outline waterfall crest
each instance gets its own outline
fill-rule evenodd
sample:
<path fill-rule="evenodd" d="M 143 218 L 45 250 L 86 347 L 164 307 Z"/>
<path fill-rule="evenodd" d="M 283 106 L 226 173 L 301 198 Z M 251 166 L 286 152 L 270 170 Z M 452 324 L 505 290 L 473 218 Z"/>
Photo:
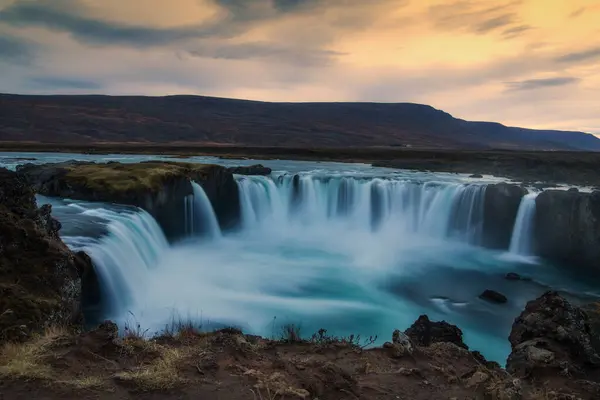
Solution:
<path fill-rule="evenodd" d="M 535 201 L 538 193 L 529 193 L 523 197 L 519 206 L 514 228 L 512 233 L 509 251 L 512 255 L 529 256 L 533 255 L 531 245 L 533 223 L 535 215 L 536 205 Z"/>
<path fill-rule="evenodd" d="M 375 178 L 364 179 L 352 177 L 320 177 L 309 175 L 297 176 L 284 175 L 275 178 L 259 176 L 241 177 L 238 181 L 242 211 L 242 225 L 244 229 L 251 229 L 266 225 L 288 225 L 292 223 L 306 225 L 343 222 L 352 228 L 376 231 L 394 226 L 394 231 L 420 234 L 438 238 L 453 238 L 473 244 L 478 244 L 481 236 L 483 217 L 483 205 L 486 185 L 431 182 L 422 183 L 410 181 Z"/>

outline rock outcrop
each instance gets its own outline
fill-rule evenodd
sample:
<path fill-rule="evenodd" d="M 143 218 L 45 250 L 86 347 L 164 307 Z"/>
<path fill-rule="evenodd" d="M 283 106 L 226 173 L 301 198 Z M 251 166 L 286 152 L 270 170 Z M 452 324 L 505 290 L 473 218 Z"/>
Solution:
<path fill-rule="evenodd" d="M 508 299 L 502 294 L 496 291 L 488 289 L 485 290 L 485 291 L 481 293 L 479 297 L 484 300 L 491 302 L 500 304 L 507 303 Z"/>
<path fill-rule="evenodd" d="M 434 343 L 452 343 L 458 346 L 466 349 L 468 348 L 463 341 L 463 333 L 457 326 L 450 324 L 445 321 L 438 322 L 430 321 L 427 315 L 422 315 L 404 332 L 417 346 L 429 346 Z"/>
<path fill-rule="evenodd" d="M 271 174 L 272 170 L 271 168 L 266 167 L 261 164 L 255 164 L 257 165 L 232 167 L 228 168 L 228 171 L 234 174 L 243 175 L 263 175 L 265 176 Z"/>
<path fill-rule="evenodd" d="M 72 326 L 82 324 L 81 299 L 81 285 L 82 276 L 90 274 L 93 269 L 90 259 L 82 254 L 75 256 L 58 237 L 60 223 L 51 217 L 51 206 L 45 205 L 38 209 L 32 188 L 15 173 L 4 169 L 0 169 L 0 342 L 25 340 L 35 333 L 50 325 Z"/>
<path fill-rule="evenodd" d="M 183 235 L 184 198 L 194 192 L 190 181 L 194 181 L 202 186 L 213 206 L 222 228 L 232 228 L 239 220 L 240 211 L 238 189 L 232 174 L 225 168 L 220 166 L 188 163 L 151 161 L 134 164 L 124 164 L 113 162 L 102 164 L 86 162 L 71 161 L 65 163 L 40 165 L 26 164 L 17 168 L 17 172 L 27 180 L 37 192 L 44 195 L 92 201 L 110 202 L 140 207 L 153 215 L 163 229 L 167 237 L 172 240 Z"/>
<path fill-rule="evenodd" d="M 548 190 L 541 193 L 536 199 L 536 216 L 534 226 L 533 245 L 537 255 L 569 266 L 569 268 L 584 270 L 588 272 L 593 271 L 600 276 L 600 192 L 587 193 L 571 191 Z"/>
<path fill-rule="evenodd" d="M 487 185 L 486 190 L 484 204 L 484 215 L 482 245 L 489 248 L 498 249 L 509 249 L 512 232 L 521 200 L 528 191 L 520 186 L 504 183 Z"/>
<path fill-rule="evenodd" d="M 512 347 L 512 351 L 507 361 L 507 370 L 518 377 L 523 378 L 543 380 L 553 376 L 585 378 L 591 373 L 596 375 L 600 367 L 600 358 L 599 349 L 595 344 L 594 337 L 588 316 L 581 308 L 574 306 L 555 292 L 547 292 L 539 298 L 528 303 L 525 309 L 515 321 L 509 339 Z"/>

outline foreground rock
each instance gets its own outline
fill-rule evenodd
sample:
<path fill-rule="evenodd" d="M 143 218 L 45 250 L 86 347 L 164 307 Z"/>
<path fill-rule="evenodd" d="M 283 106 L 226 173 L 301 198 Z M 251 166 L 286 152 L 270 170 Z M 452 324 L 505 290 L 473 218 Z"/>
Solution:
<path fill-rule="evenodd" d="M 482 243 L 485 247 L 505 250 L 509 248 L 512 233 L 517 214 L 521 201 L 527 190 L 517 185 L 502 183 L 488 185 L 485 190 L 483 232 Z"/>
<path fill-rule="evenodd" d="M 93 274 L 93 268 L 89 259 L 84 253 L 77 255 L 70 251 L 58 237 L 60 223 L 51 217 L 51 206 L 46 205 L 38 210 L 33 191 L 16 173 L 0 168 L 0 342 L 25 340 L 50 325 L 79 326 L 82 322 L 81 304 L 82 296 L 82 276 Z"/>
<path fill-rule="evenodd" d="M 184 199 L 194 192 L 190 181 L 195 181 L 202 186 L 212 204 L 222 227 L 227 228 L 234 226 L 239 220 L 240 211 L 238 189 L 232 174 L 225 168 L 220 166 L 177 162 L 145 162 L 134 164 L 124 164 L 113 162 L 105 164 L 71 161 L 66 163 L 38 165 L 29 164 L 17 167 L 17 172 L 27 180 L 37 192 L 44 195 L 83 200 L 109 202 L 136 206 L 144 209 L 154 216 L 170 239 L 177 238 L 183 234 L 181 221 L 185 212 Z"/>
<path fill-rule="evenodd" d="M 594 333 L 587 314 L 581 309 L 574 306 L 555 292 L 548 292 L 539 298 L 528 303 L 522 314 L 515 321 L 509 339 L 512 347 L 512 351 L 507 362 L 507 371 L 521 378 L 544 380 L 551 378 L 556 379 L 567 379 L 571 377 L 579 379 L 592 378 L 599 378 L 600 356 L 595 337 L 598 332 Z"/>
<path fill-rule="evenodd" d="M 443 321 L 439 322 L 430 321 L 427 315 L 422 315 L 404 333 L 416 344 L 420 346 L 429 346 L 434 343 L 438 343 L 443 342 L 448 343 L 452 343 L 458 346 L 466 349 L 468 348 L 463 341 L 463 332 L 456 326 Z"/>
<path fill-rule="evenodd" d="M 571 268 L 577 268 L 588 273 L 593 273 L 600 277 L 600 192 L 587 193 L 581 192 L 553 190 L 548 190 L 541 193 L 536 199 L 536 215 L 534 227 L 534 246 L 537 255 L 567 265 Z"/>

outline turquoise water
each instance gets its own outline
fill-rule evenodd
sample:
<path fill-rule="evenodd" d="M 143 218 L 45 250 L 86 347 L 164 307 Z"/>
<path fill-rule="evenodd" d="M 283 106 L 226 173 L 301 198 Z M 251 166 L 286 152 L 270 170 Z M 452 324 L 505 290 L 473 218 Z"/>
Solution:
<path fill-rule="evenodd" d="M 512 322 L 528 302 L 550 288 L 568 291 L 575 300 L 584 301 L 595 295 L 593 288 L 541 262 L 478 247 L 481 202 L 485 184 L 503 179 L 490 177 L 474 181 L 465 175 L 424 173 L 375 168 L 362 164 L 321 163 L 274 160 L 261 162 L 275 170 L 272 177 L 239 177 L 243 219 L 240 231 L 215 234 L 213 223 L 205 236 L 195 236 L 170 246 L 152 216 L 135 208 L 39 197 L 39 203 L 52 202 L 54 215 L 63 223 L 62 237 L 72 247 L 86 249 L 94 260 L 107 302 L 102 316 L 124 324 L 133 318 L 144 329 L 157 332 L 175 316 L 195 319 L 206 325 L 231 324 L 243 327 L 246 331 L 266 336 L 278 335 L 280 326 L 293 322 L 308 336 L 321 328 L 338 335 L 379 336 L 379 343 L 390 339 L 393 329 L 406 329 L 421 314 L 456 324 L 463 330 L 468 346 L 503 364 L 510 350 L 508 338 Z M 0 163 L 11 168 L 22 162 L 15 157 L 36 158 L 36 163 L 65 161 L 70 159 L 131 162 L 169 158 L 156 156 L 0 153 Z M 508 305 L 488 304 L 477 297 L 484 289 L 496 289 L 509 297 Z M 193 218 L 212 221 L 210 205 L 196 195 Z M 188 160 L 233 165 L 257 163 L 251 160 L 238 161 L 196 156 Z M 533 277 L 533 282 L 511 282 L 504 279 L 506 272 L 516 272 Z M 294 191 L 292 174 L 300 174 L 299 197 Z"/>

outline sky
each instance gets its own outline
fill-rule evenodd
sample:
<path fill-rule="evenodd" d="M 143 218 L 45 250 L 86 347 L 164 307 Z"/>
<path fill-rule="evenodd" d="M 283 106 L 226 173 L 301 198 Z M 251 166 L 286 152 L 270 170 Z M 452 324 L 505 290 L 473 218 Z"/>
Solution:
<path fill-rule="evenodd" d="M 272 101 L 352 101 L 411 102 L 428 104 L 464 119 L 495 121 L 514 126 L 548 129 L 580 130 L 600 135 L 600 0 L 166 0 L 0 0 L 0 92 L 54 94 L 130 94 L 153 95 L 190 94 Z"/>

